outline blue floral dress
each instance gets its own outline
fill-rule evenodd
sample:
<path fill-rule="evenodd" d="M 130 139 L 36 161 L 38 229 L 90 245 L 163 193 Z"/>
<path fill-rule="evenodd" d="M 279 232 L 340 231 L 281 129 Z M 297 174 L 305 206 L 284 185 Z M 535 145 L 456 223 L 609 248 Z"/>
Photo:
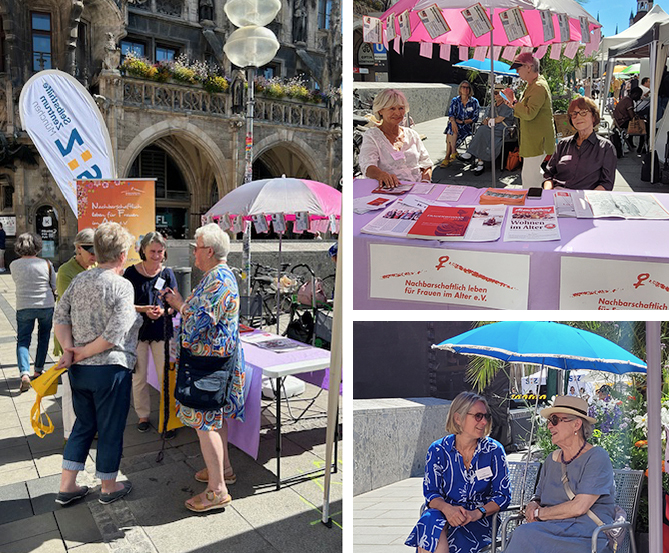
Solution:
<path fill-rule="evenodd" d="M 440 497 L 450 504 L 472 510 L 493 501 L 503 509 L 510 503 L 511 495 L 508 467 L 503 446 L 492 438 L 487 437 L 479 440 L 468 470 L 461 455 L 455 447 L 455 435 L 449 435 L 432 443 L 428 450 L 423 487 L 427 507 L 431 500 Z M 483 547 L 491 543 L 492 517 L 485 517 L 480 520 L 471 522 L 464 526 L 448 527 L 447 534 L 450 553 L 476 553 Z M 407 546 L 420 547 L 431 552 L 435 551 L 441 533 L 448 521 L 440 510 L 431 508 L 426 508 L 405 543 Z"/>
<path fill-rule="evenodd" d="M 478 121 L 480 109 L 479 101 L 472 95 L 465 106 L 462 101 L 459 95 L 451 100 L 447 116 L 462 121 L 469 119 L 475 122 Z M 472 124 L 460 124 L 456 123 L 458 130 L 458 142 L 473 133 Z M 443 134 L 453 135 L 450 120 Z"/>
<path fill-rule="evenodd" d="M 219 264 L 207 273 L 185 302 L 183 312 L 183 321 L 181 327 L 181 347 L 190 350 L 193 355 L 204 356 L 229 356 L 239 347 L 238 361 L 233 378 L 231 391 L 224 408 L 209 411 L 199 410 L 182 405 L 176 400 L 176 410 L 178 418 L 187 426 L 208 431 L 222 428 L 223 418 L 244 420 L 245 391 L 246 379 L 243 351 L 239 339 L 239 293 L 236 279 L 227 265 Z"/>

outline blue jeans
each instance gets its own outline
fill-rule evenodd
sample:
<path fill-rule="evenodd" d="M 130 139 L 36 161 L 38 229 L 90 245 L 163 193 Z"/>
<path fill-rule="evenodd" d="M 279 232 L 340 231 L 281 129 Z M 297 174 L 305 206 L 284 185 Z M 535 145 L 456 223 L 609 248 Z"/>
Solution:
<path fill-rule="evenodd" d="M 129 410 L 132 385 L 132 372 L 121 365 L 85 365 L 73 364 L 68 371 L 72 390 L 72 398 L 76 419 L 72 432 L 67 442 L 63 456 L 63 468 L 70 470 L 83 470 L 93 440 L 97 431 L 98 437 L 96 464 L 96 477 L 105 480 L 112 480 L 116 478 L 120 464 L 123 446 L 123 435 Z"/>
<path fill-rule="evenodd" d="M 36 320 L 38 323 L 38 341 L 37 350 L 35 358 L 35 370 L 39 371 L 43 370 L 47 354 L 50 335 L 52 326 L 53 308 L 29 308 L 16 311 L 17 329 L 17 362 L 21 376 L 29 374 L 30 362 L 30 355 L 29 351 L 33 329 Z"/>

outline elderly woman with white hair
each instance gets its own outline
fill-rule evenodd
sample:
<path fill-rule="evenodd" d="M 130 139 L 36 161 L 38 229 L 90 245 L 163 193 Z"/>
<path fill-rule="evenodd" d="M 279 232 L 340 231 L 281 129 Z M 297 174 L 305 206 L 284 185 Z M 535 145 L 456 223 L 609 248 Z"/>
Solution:
<path fill-rule="evenodd" d="M 410 128 L 402 126 L 406 115 L 409 111 L 409 105 L 403 93 L 394 89 L 386 89 L 377 94 L 373 103 L 373 109 L 376 125 L 364 133 L 359 156 L 359 162 L 362 173 L 367 177 L 377 180 L 382 188 L 396 188 L 401 180 L 412 182 L 425 181 L 430 183 L 433 164 L 419 134 Z"/>
<path fill-rule="evenodd" d="M 230 246 L 228 235 L 214 222 L 195 230 L 195 266 L 206 274 L 185 301 L 177 291 L 166 289 L 163 295 L 170 306 L 181 313 L 180 345 L 175 395 L 178 416 L 185 425 L 196 429 L 206 467 L 195 474 L 195 480 L 208 483 L 205 491 L 187 500 L 184 505 L 191 511 L 201 512 L 224 508 L 232 502 L 227 486 L 236 483 L 236 476 L 230 462 L 227 435 L 227 419 L 243 420 L 245 403 L 245 373 L 243 352 L 239 338 L 239 310 L 240 298 L 236 279 L 226 262 Z"/>
<path fill-rule="evenodd" d="M 96 477 L 101 480 L 100 504 L 111 503 L 127 495 L 133 487 L 129 481 L 116 482 L 123 448 L 123 434 L 129 409 L 132 384 L 132 371 L 135 365 L 138 336 L 141 319 L 134 309 L 134 293 L 132 284 L 121 276 L 133 238 L 119 223 L 103 223 L 95 231 L 93 240 L 98 267 L 79 273 L 72 281 L 58 304 L 54 316 L 55 332 L 64 352 L 57 365 L 68 368 L 76 421 L 64 450 L 60 489 L 55 501 L 63 506 L 84 497 L 89 491 L 87 486 L 77 486 L 76 479 L 78 472 L 84 469 L 92 442 L 97 432 Z"/>

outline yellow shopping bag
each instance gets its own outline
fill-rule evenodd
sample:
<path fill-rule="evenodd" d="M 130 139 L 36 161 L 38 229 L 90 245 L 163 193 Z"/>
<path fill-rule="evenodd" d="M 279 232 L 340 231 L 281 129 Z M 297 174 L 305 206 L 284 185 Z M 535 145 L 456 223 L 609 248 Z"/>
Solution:
<path fill-rule="evenodd" d="M 56 394 L 60 375 L 67 371 L 67 368 L 59 368 L 55 365 L 45 371 L 37 378 L 30 383 L 37 395 L 35 402 L 30 412 L 31 423 L 36 435 L 41 438 L 54 431 L 54 426 L 49 416 L 46 411 L 42 412 L 42 407 L 41 402 L 43 397 L 54 395 Z M 42 421 L 44 416 L 46 423 Z"/>
<path fill-rule="evenodd" d="M 169 397 L 168 411 L 169 415 L 166 430 L 171 430 L 185 426 L 176 415 L 176 409 L 174 393 L 176 382 L 176 376 L 175 363 L 170 362 L 170 369 L 168 372 L 168 399 Z M 162 433 L 164 429 L 164 415 L 165 411 L 164 406 L 164 401 L 165 395 L 162 390 L 164 383 L 160 381 L 161 391 L 161 395 L 159 413 L 159 422 L 158 431 Z"/>

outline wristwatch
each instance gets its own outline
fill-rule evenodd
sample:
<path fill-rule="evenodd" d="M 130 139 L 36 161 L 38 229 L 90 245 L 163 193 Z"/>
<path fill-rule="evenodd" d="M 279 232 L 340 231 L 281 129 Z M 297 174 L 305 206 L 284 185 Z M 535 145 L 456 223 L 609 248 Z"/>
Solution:
<path fill-rule="evenodd" d="M 482 506 L 477 507 L 477 508 L 482 514 L 482 518 L 484 518 L 487 514 L 486 509 Z"/>

